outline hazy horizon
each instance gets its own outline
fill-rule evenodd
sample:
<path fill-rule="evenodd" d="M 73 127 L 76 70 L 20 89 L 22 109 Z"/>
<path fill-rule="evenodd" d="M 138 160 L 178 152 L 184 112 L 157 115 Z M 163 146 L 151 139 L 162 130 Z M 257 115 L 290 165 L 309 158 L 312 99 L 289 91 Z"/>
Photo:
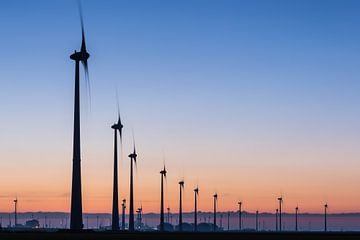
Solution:
<path fill-rule="evenodd" d="M 262 211 L 273 212 L 278 206 L 277 196 L 284 196 L 284 211 L 289 211 L 298 205 L 303 212 L 322 212 L 325 203 L 329 203 L 329 213 L 360 211 L 359 171 L 360 167 L 360 97 L 359 64 L 360 58 L 359 1 L 311 0 L 291 1 L 229 0 L 167 1 L 163 0 L 107 1 L 88 0 L 82 2 L 88 52 L 91 89 L 91 102 L 86 96 L 84 74 L 81 70 L 81 131 L 83 206 L 84 212 L 111 212 L 113 173 L 113 133 L 111 126 L 117 119 L 117 93 L 124 130 L 123 144 L 119 166 L 119 201 L 129 196 L 129 160 L 127 156 L 132 150 L 133 134 L 136 140 L 138 159 L 135 181 L 135 205 L 153 212 L 160 211 L 160 171 L 165 163 L 168 172 L 165 193 L 165 207 L 178 208 L 178 180 L 185 179 L 184 212 L 193 209 L 193 189 L 199 185 L 199 211 L 212 211 L 212 195 L 217 191 L 219 211 L 236 210 L 238 200 L 244 201 L 244 211 Z M 0 4 L 1 53 L 0 124 L 0 212 L 13 211 L 13 199 L 19 198 L 19 211 L 70 211 L 73 117 L 74 63 L 69 57 L 82 43 L 77 1 L 3 0 Z"/>

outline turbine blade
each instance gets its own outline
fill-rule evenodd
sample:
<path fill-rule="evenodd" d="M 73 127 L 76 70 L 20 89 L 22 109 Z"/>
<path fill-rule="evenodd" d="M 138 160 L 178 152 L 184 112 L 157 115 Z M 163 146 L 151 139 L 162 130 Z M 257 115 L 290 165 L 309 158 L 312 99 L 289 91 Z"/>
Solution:
<path fill-rule="evenodd" d="M 86 52 L 86 48 L 85 37 L 84 28 L 83 17 L 81 3 L 82 2 L 78 1 L 78 5 L 80 18 L 81 25 L 82 37 L 81 52 Z"/>

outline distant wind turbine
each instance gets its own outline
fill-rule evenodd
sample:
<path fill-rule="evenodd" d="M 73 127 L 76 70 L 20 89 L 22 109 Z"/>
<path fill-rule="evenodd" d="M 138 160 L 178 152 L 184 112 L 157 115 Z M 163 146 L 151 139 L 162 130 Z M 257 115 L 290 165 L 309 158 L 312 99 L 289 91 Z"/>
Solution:
<path fill-rule="evenodd" d="M 256 231 L 260 230 L 259 229 L 258 227 L 259 223 L 259 212 L 257 209 L 255 218 L 256 222 Z"/>
<path fill-rule="evenodd" d="M 324 231 L 327 232 L 327 210 L 328 206 L 327 202 L 324 206 Z"/>
<path fill-rule="evenodd" d="M 213 229 L 214 233 L 216 230 L 216 226 L 217 228 L 216 223 L 216 219 L 217 207 L 217 203 L 218 195 L 216 192 L 213 196 L 214 202 L 214 211 L 213 215 L 214 213 L 213 226 L 214 224 Z"/>
<path fill-rule="evenodd" d="M 133 163 L 137 164 L 136 163 L 137 159 L 135 144 L 134 142 L 134 148 L 133 153 L 129 154 L 128 156 L 130 159 L 130 194 L 129 213 L 129 231 L 133 231 L 135 230 L 134 223 L 134 201 L 133 182 Z"/>
<path fill-rule="evenodd" d="M 81 162 L 80 139 L 80 90 L 79 63 L 81 62 L 84 66 L 87 83 L 89 82 L 88 77 L 88 65 L 87 61 L 90 56 L 86 49 L 84 28 L 81 10 L 80 7 L 80 15 L 82 35 L 82 41 L 80 53 L 75 51 L 70 57 L 70 58 L 75 61 L 75 86 L 74 109 L 74 121 L 73 144 L 73 162 L 72 183 L 71 204 L 70 229 L 76 230 L 83 229 L 82 209 L 81 176 L 81 167 L 80 160 Z"/>
<path fill-rule="evenodd" d="M 276 231 L 278 231 L 278 211 L 280 210 L 276 209 L 276 215 L 275 213 L 276 223 Z"/>
<path fill-rule="evenodd" d="M 197 198 L 199 194 L 199 189 L 197 186 L 194 190 L 194 195 L 195 199 L 193 200 L 195 200 L 194 205 L 195 203 L 194 210 L 194 230 L 196 233 L 197 229 Z"/>
<path fill-rule="evenodd" d="M 122 141 L 122 130 L 123 126 L 121 122 L 120 115 L 119 113 L 118 115 L 118 119 L 117 123 L 113 124 L 110 128 L 114 129 L 114 157 L 113 188 L 113 195 L 112 216 L 112 229 L 113 231 L 117 231 L 120 229 L 119 224 L 119 216 L 118 195 L 118 151 L 117 136 L 117 132 L 119 132 L 120 137 L 120 141 Z"/>
<path fill-rule="evenodd" d="M 279 230 L 281 233 L 282 229 L 282 208 L 283 200 L 282 196 L 278 198 L 279 204 Z"/>
<path fill-rule="evenodd" d="M 182 191 L 184 188 L 184 180 L 180 180 L 182 181 L 179 181 L 180 192 L 180 196 L 179 211 L 179 231 L 182 231 L 183 230 L 182 226 L 183 228 L 182 223 Z"/>
<path fill-rule="evenodd" d="M 295 209 L 295 231 L 298 231 L 298 209 L 299 211 L 298 205 Z"/>
<path fill-rule="evenodd" d="M 239 231 L 243 230 L 242 229 L 242 202 L 240 201 L 238 202 L 239 208 Z"/>
<path fill-rule="evenodd" d="M 18 223 L 17 220 L 17 207 L 18 199 L 16 196 L 16 199 L 14 201 L 14 214 L 15 222 L 15 226 L 16 228 Z"/>
<path fill-rule="evenodd" d="M 163 179 L 166 178 L 166 174 L 167 172 L 164 164 L 163 170 L 160 171 L 161 177 L 161 198 L 160 215 L 160 231 L 164 231 L 164 194 L 163 183 Z"/>

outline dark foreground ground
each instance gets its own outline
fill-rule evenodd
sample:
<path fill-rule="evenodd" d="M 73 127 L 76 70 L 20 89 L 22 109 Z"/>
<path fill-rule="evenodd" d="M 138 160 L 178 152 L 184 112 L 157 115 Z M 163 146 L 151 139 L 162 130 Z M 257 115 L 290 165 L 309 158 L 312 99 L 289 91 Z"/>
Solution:
<path fill-rule="evenodd" d="M 360 232 L 331 232 L 327 233 L 313 232 L 307 232 L 297 233 L 291 232 L 287 233 L 251 232 L 248 233 L 244 232 L 234 232 L 202 233 L 182 233 L 170 232 L 166 233 L 154 232 L 140 232 L 134 233 L 122 232 L 118 233 L 108 232 L 93 232 L 89 231 L 79 232 L 71 232 L 67 231 L 55 232 L 4 232 L 0 232 L 0 240 L 15 239 L 34 240 L 32 239 L 41 240 L 58 240 L 62 239 L 67 240 L 96 240 L 94 239 L 105 240 L 115 239 L 130 240 L 134 239 L 145 240 L 153 239 L 160 240 L 176 240 L 184 239 L 188 240 L 205 239 L 209 240 L 213 239 L 230 240 L 236 239 L 247 240 L 268 240 L 274 239 L 278 240 L 289 239 L 320 240 L 324 239 L 337 240 L 360 240 Z"/>

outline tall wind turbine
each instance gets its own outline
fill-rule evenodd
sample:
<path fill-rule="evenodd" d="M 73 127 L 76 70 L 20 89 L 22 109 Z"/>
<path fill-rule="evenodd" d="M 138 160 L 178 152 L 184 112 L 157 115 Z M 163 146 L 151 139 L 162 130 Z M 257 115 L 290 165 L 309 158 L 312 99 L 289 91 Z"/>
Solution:
<path fill-rule="evenodd" d="M 218 195 L 216 192 L 213 196 L 214 202 L 214 213 L 213 226 L 214 224 L 213 228 L 213 231 L 216 231 L 216 211 L 217 203 Z"/>
<path fill-rule="evenodd" d="M 184 180 L 180 180 L 182 181 L 179 181 L 180 192 L 180 196 L 179 211 L 179 231 L 182 231 L 182 226 L 183 228 L 182 223 L 182 191 L 184 188 Z"/>
<path fill-rule="evenodd" d="M 299 211 L 298 205 L 295 209 L 295 231 L 298 231 L 298 209 Z"/>
<path fill-rule="evenodd" d="M 128 156 L 130 159 L 130 194 L 129 213 L 129 231 L 133 231 L 135 230 L 134 225 L 134 205 L 133 180 L 133 163 L 137 164 L 136 163 L 137 157 L 135 146 L 135 142 L 134 144 L 134 148 L 133 153 L 129 154 Z"/>
<path fill-rule="evenodd" d="M 238 202 L 239 208 L 239 231 L 243 230 L 242 229 L 242 202 L 240 201 Z"/>
<path fill-rule="evenodd" d="M 164 231 L 164 194 L 163 183 L 163 179 L 166 178 L 166 174 L 167 172 L 165 166 L 165 164 L 163 170 L 160 171 L 161 177 L 161 198 L 160 215 L 160 231 Z"/>
<path fill-rule="evenodd" d="M 195 203 L 193 204 L 195 204 L 194 209 L 194 230 L 196 233 L 197 229 L 197 198 L 199 194 L 199 189 L 197 186 L 194 190 Z"/>
<path fill-rule="evenodd" d="M 75 52 L 69 57 L 75 61 L 75 79 L 74 114 L 74 121 L 73 144 L 73 156 L 72 183 L 71 206 L 70 229 L 78 230 L 83 228 L 82 210 L 81 175 L 81 165 L 80 136 L 80 79 L 79 75 L 80 70 L 79 67 L 80 61 L 83 65 L 85 70 L 85 76 L 88 80 L 88 65 L 87 61 L 90 56 L 86 49 L 84 28 L 82 16 L 80 8 L 81 25 L 82 35 L 82 42 L 80 52 Z"/>
<path fill-rule="evenodd" d="M 126 199 L 123 199 L 122 202 L 122 230 L 125 230 L 125 217 L 126 203 Z"/>
<path fill-rule="evenodd" d="M 279 204 L 279 230 L 281 233 L 282 229 L 282 208 L 283 198 L 281 197 L 278 198 Z"/>
<path fill-rule="evenodd" d="M 327 202 L 324 206 L 324 231 L 327 232 L 327 210 L 328 206 Z"/>
<path fill-rule="evenodd" d="M 117 123 L 113 124 L 110 128 L 114 129 L 114 169 L 113 178 L 114 176 L 113 183 L 113 195 L 112 216 L 112 229 L 113 231 L 117 231 L 120 229 L 119 224 L 119 216 L 118 195 L 118 150 L 117 137 L 117 133 L 119 130 L 120 140 L 121 142 L 122 140 L 122 130 L 123 126 L 121 122 L 120 115 L 119 113 Z"/>

